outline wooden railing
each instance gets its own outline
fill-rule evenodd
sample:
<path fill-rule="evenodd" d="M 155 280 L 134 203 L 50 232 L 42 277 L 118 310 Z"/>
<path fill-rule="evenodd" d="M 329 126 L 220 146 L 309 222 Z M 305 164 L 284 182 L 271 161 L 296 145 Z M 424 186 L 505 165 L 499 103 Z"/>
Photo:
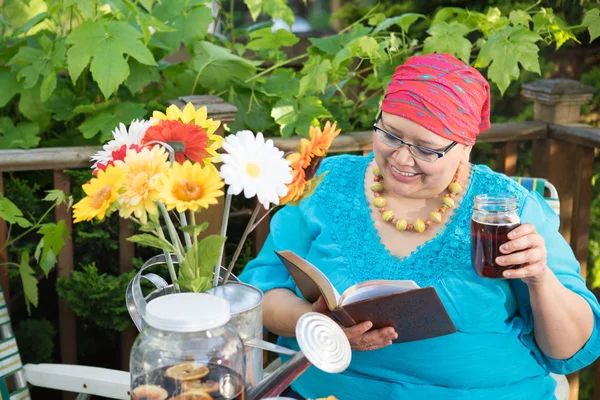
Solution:
<path fill-rule="evenodd" d="M 592 195 L 592 177 L 594 166 L 594 150 L 600 147 L 600 129 L 578 124 L 580 106 L 591 99 L 591 91 L 574 81 L 541 81 L 524 86 L 523 96 L 534 101 L 534 121 L 526 122 L 493 124 L 491 128 L 479 136 L 478 143 L 497 143 L 500 148 L 497 170 L 513 176 L 517 170 L 518 142 L 531 142 L 533 151 L 532 175 L 549 179 L 558 189 L 561 202 L 561 233 L 571 245 L 581 266 L 581 274 L 585 277 L 589 231 L 589 220 Z M 98 147 L 69 147 L 62 148 L 0 151 L 0 194 L 3 189 L 3 172 L 43 170 L 54 170 L 54 187 L 70 192 L 70 184 L 65 169 L 90 168 L 89 157 L 97 151 Z M 63 300 L 59 298 L 59 319 L 61 361 L 65 363 L 76 363 L 75 317 L 70 308 Z M 342 134 L 333 143 L 329 153 L 368 152 L 372 149 L 372 131 Z M 172 102 L 181 106 L 189 100 L 197 106 L 205 104 L 209 107 L 209 116 L 227 122 L 232 122 L 236 111 L 234 107 L 213 96 L 194 96 L 180 99 Z M 119 226 L 120 244 L 120 271 L 124 272 L 132 270 L 133 244 L 125 240 L 133 230 L 128 221 L 120 220 Z M 72 242 L 68 242 L 59 257 L 57 272 L 59 276 L 70 276 L 74 267 Z M 127 369 L 129 349 L 136 331 L 131 330 L 122 334 L 122 366 Z M 276 146 L 285 152 L 297 150 L 300 138 L 274 138 Z M 0 256 L 0 280 L 6 296 L 9 296 L 7 267 L 2 265 L 8 258 L 5 250 Z M 255 252 L 260 249 L 268 233 L 268 223 L 264 223 L 254 232 Z M 212 229 L 218 229 L 222 211 L 222 204 L 211 210 Z M 56 220 L 64 219 L 70 230 L 72 218 L 67 210 L 61 208 L 56 210 Z M 572 394 L 570 399 L 577 399 L 578 385 L 577 375 L 573 375 L 570 380 Z M 0 249 L 6 238 L 6 223 L 0 219 Z M 600 400 L 600 381 L 596 381 L 595 399 Z"/>

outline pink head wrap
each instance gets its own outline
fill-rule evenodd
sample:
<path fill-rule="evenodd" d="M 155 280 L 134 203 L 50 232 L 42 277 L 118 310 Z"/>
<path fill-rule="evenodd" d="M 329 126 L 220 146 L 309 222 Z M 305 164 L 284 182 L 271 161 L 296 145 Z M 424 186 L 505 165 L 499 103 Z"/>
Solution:
<path fill-rule="evenodd" d="M 490 98 L 488 82 L 478 71 L 452 56 L 445 54 L 432 54 L 420 56 L 413 56 L 397 68 L 389 85 L 381 109 L 385 112 L 403 117 L 415 122 L 440 136 L 462 144 L 473 145 L 478 134 L 490 127 Z"/>

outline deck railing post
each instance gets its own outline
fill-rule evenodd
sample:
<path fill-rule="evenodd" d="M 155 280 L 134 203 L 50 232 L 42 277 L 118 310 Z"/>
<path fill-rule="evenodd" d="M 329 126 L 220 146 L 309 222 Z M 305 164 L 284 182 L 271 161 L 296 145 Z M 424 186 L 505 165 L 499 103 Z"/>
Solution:
<path fill-rule="evenodd" d="M 585 280 L 588 250 L 589 224 L 592 190 L 592 180 L 594 160 L 594 148 L 579 144 L 564 141 L 555 135 L 547 138 L 534 141 L 533 150 L 533 175 L 548 179 L 557 189 L 561 204 L 561 233 L 570 244 L 580 264 L 580 273 Z M 534 101 L 534 119 L 550 124 L 563 125 L 579 122 L 581 105 L 589 103 L 595 90 L 574 80 L 554 79 L 544 79 L 523 85 L 523 97 Z M 578 400 L 579 376 L 577 372 L 568 377 L 571 391 L 570 400 Z"/>

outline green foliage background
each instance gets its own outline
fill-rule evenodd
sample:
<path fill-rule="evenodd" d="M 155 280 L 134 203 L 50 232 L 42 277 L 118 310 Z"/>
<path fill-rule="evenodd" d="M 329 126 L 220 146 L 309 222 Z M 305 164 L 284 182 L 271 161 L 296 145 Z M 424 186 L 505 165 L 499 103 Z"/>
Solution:
<path fill-rule="evenodd" d="M 551 59 L 557 49 L 587 45 L 600 35 L 600 12 L 596 2 L 552 1 L 532 2 L 501 0 L 486 2 L 473 0 L 431 1 L 348 1 L 336 16 L 344 28 L 338 33 L 297 35 L 284 30 L 271 31 L 272 18 L 278 18 L 291 25 L 302 4 L 294 6 L 288 1 L 253 0 L 223 1 L 218 13 L 213 13 L 208 0 L 4 0 L 0 6 L 0 149 L 24 149 L 40 147 L 99 145 L 107 140 L 118 123 L 149 117 L 151 109 L 164 109 L 167 101 L 187 94 L 216 94 L 239 108 L 230 130 L 251 129 L 272 136 L 308 135 L 309 126 L 325 119 L 337 120 L 343 131 L 369 129 L 378 108 L 381 96 L 396 66 L 415 53 L 449 52 L 480 69 L 492 81 L 492 115 L 495 122 L 532 119 L 532 107 L 519 99 L 520 84 L 553 74 L 555 66 Z M 118 332 L 131 325 L 122 300 L 124 288 L 132 274 L 118 275 L 118 222 L 114 216 L 103 223 L 79 223 L 72 228 L 77 270 L 71 279 L 42 280 L 40 299 L 53 299 L 55 288 L 72 306 L 80 318 L 80 363 L 113 366 L 118 358 L 101 355 L 93 342 L 97 341 L 118 350 Z M 11 174 L 5 181 L 5 195 L 32 221 L 44 213 L 47 207 L 39 201 L 53 185 L 50 171 Z M 54 334 L 43 319 L 55 322 L 55 308 L 43 301 L 28 319 L 24 310 L 14 312 L 23 344 L 33 340 L 35 332 L 46 339 Z M 17 267 L 24 253 L 33 254 L 41 237 L 34 234 L 25 235 L 10 247 L 12 285 L 19 290 L 25 267 Z M 600 287 L 600 207 L 594 207 L 590 244 L 590 283 Z M 36 256 L 27 267 L 26 289 L 33 285 L 32 280 L 53 268 L 47 263 L 42 266 Z M 47 341 L 40 341 L 27 361 L 40 362 L 57 353 Z M 477 145 L 476 161 L 493 165 L 499 149 L 491 145 Z M 82 198 L 81 185 L 90 178 L 90 171 L 70 171 L 74 199 Z M 519 173 L 526 174 L 531 165 L 530 148 L 522 143 Z M 600 71 L 597 66 L 581 78 L 600 89 Z M 137 248 L 136 267 L 154 253 L 153 249 Z M 252 255 L 250 242 L 236 266 L 239 270 Z M 243 216 L 233 221 L 233 239 L 246 222 Z M 590 116 L 597 112 L 600 93 L 586 111 Z M 327 16 L 314 14 L 312 19 L 328 28 Z M 9 220 L 14 236 L 26 230 Z M 245 208 L 244 201 L 236 198 L 235 209 Z M 210 30 L 218 14 L 217 31 Z M 51 223 L 52 217 L 41 220 L 43 224 Z"/>

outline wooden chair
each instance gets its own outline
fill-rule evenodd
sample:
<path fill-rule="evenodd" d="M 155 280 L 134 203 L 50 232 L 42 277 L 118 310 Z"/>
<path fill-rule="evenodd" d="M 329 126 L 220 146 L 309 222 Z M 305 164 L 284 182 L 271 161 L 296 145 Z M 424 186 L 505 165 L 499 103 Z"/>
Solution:
<path fill-rule="evenodd" d="M 125 400 L 129 399 L 130 376 L 128 372 L 76 365 L 52 364 L 31 364 L 23 365 L 10 322 L 10 318 L 2 290 L 0 288 L 0 399 L 5 400 L 31 400 L 28 385 L 78 393 L 77 400 L 87 400 L 92 395 Z"/>

